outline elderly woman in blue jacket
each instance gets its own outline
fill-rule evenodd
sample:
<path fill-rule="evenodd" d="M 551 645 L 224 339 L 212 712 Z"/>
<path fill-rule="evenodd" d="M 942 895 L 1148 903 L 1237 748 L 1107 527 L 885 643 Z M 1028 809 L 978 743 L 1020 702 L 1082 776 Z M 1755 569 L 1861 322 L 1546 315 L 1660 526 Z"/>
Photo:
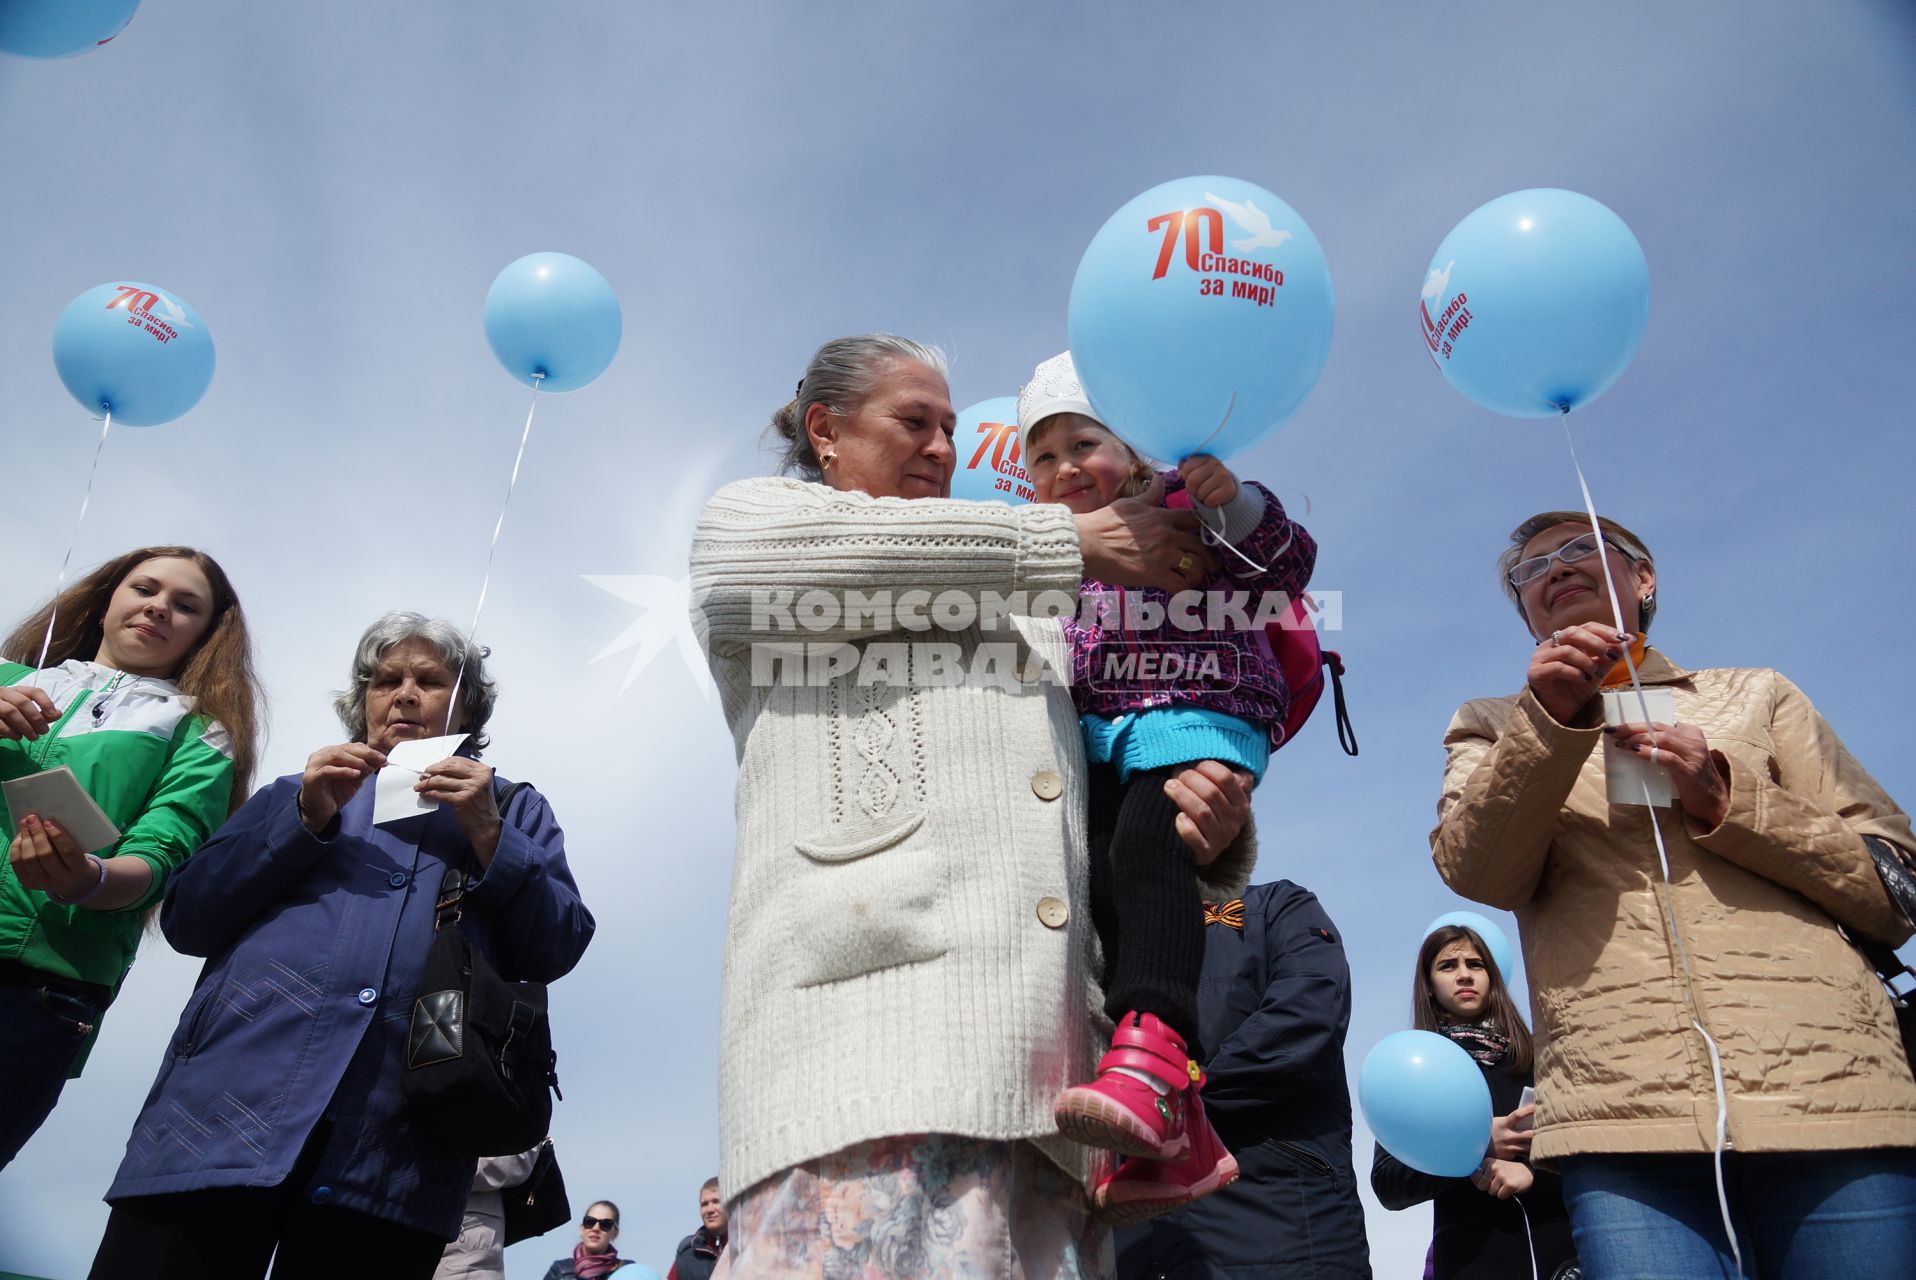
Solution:
<path fill-rule="evenodd" d="M 313 752 L 303 773 L 281 778 L 252 797 L 168 886 L 161 927 L 177 950 L 207 958 L 106 1197 L 113 1207 L 92 1275 L 259 1278 L 277 1248 L 276 1280 L 306 1276 L 431 1277 L 446 1241 L 457 1235 L 475 1161 L 437 1148 L 408 1125 L 400 1094 L 403 1047 L 416 984 L 433 936 L 435 896 L 448 867 L 463 866 L 475 879 L 465 896 L 463 929 L 506 979 L 552 981 L 576 965 L 594 929 L 565 862 L 562 834 L 543 796 L 525 786 L 499 811 L 501 784 L 478 758 L 496 696 L 480 650 L 448 623 L 396 612 L 376 621 L 359 641 L 349 690 L 335 702 L 352 740 Z M 374 827 L 374 777 L 395 745 L 447 732 L 469 735 L 458 753 L 425 768 L 414 788 L 435 810 Z"/>

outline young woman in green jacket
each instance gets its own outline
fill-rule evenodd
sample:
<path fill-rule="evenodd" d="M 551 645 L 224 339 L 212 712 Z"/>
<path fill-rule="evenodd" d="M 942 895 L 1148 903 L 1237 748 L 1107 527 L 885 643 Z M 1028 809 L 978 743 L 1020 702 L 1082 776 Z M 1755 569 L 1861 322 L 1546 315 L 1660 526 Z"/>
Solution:
<path fill-rule="evenodd" d="M 248 795 L 254 765 L 260 697 L 245 619 L 227 576 L 210 556 L 185 547 L 148 547 L 129 552 L 94 570 L 26 620 L 0 646 L 0 781 L 66 766 L 121 834 L 115 844 L 90 852 L 49 816 L 0 808 L 7 858 L 0 866 L 0 1169 L 5 1167 L 49 1115 L 67 1078 L 78 1074 L 98 1023 L 134 959 L 146 909 L 157 904 L 167 879 Z"/>

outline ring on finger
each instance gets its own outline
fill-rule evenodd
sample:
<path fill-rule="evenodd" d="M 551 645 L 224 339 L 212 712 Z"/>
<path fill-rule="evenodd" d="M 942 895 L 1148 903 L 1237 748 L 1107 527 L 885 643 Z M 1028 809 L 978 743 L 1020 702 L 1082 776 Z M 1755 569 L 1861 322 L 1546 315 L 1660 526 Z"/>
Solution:
<path fill-rule="evenodd" d="M 1195 558 L 1191 553 L 1187 552 L 1181 555 L 1174 566 L 1175 571 L 1180 577 L 1188 575 L 1195 564 Z"/>

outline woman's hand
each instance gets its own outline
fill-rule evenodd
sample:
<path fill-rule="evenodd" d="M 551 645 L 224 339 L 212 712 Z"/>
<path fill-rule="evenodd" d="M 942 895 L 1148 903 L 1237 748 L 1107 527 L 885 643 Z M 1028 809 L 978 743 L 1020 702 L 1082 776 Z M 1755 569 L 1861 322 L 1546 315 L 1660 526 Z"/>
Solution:
<path fill-rule="evenodd" d="M 1164 792 L 1181 810 L 1174 823 L 1178 834 L 1190 848 L 1197 866 L 1207 866 L 1235 841 L 1250 816 L 1251 775 L 1209 759 L 1182 770 L 1164 783 Z"/>
<path fill-rule="evenodd" d="M 1506 1115 L 1492 1117 L 1489 1155 L 1501 1161 L 1522 1160 L 1529 1155 L 1533 1134 L 1529 1127 L 1518 1127 L 1535 1115 L 1535 1103 L 1519 1107 Z"/>
<path fill-rule="evenodd" d="M 38 738 L 59 717 L 59 712 L 47 694 L 40 688 L 28 686 L 0 687 L 0 739 L 31 741 Z"/>
<path fill-rule="evenodd" d="M 1710 831 L 1719 826 L 1728 814 L 1730 794 L 1727 766 L 1720 764 L 1700 729 L 1693 725 L 1651 722 L 1606 726 L 1605 731 L 1619 749 L 1630 751 L 1647 760 L 1666 767 L 1671 775 L 1680 809 Z"/>
<path fill-rule="evenodd" d="M 21 820 L 9 850 L 9 860 L 16 878 L 22 887 L 48 893 L 57 898 L 74 899 L 94 889 L 99 882 L 100 872 L 93 862 L 64 829 L 52 821 L 30 813 Z"/>
<path fill-rule="evenodd" d="M 1559 724 L 1571 724 L 1596 693 L 1604 677 L 1623 656 L 1623 647 L 1632 638 L 1607 625 L 1585 623 L 1558 630 L 1538 644 L 1527 673 L 1527 683 L 1534 697 Z"/>
<path fill-rule="evenodd" d="M 479 761 L 454 755 L 423 769 L 415 790 L 422 799 L 435 801 L 451 809 L 467 839 L 482 871 L 488 867 L 497 848 L 501 828 L 497 802 L 493 789 L 493 770 Z"/>
<path fill-rule="evenodd" d="M 1178 464 L 1178 472 L 1184 481 L 1187 490 L 1196 501 L 1213 508 L 1224 506 L 1237 496 L 1239 486 L 1236 478 L 1224 463 L 1209 455 L 1194 455 Z"/>
<path fill-rule="evenodd" d="M 1535 1174 L 1528 1165 L 1515 1161 L 1493 1158 L 1487 1159 L 1470 1180 L 1482 1190 L 1500 1200 L 1527 1193 L 1534 1184 Z"/>
<path fill-rule="evenodd" d="M 386 755 L 362 743 L 347 743 L 322 748 L 309 756 L 297 797 L 298 810 L 303 824 L 314 835 L 321 833 L 366 780 L 386 764 Z"/>
<path fill-rule="evenodd" d="M 1215 558 L 1202 542 L 1197 513 L 1189 509 L 1173 510 L 1163 507 L 1161 478 L 1144 497 L 1120 499 L 1097 511 L 1075 516 L 1086 579 L 1122 586 L 1151 587 L 1174 592 L 1197 586 L 1217 570 Z"/>

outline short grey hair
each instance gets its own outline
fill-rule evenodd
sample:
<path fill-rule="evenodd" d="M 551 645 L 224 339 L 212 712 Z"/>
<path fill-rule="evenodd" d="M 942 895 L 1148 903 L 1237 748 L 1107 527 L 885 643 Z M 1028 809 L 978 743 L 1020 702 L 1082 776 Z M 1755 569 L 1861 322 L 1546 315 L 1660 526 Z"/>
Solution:
<path fill-rule="evenodd" d="M 413 612 L 392 611 L 375 620 L 361 636 L 352 662 L 350 688 L 335 694 L 334 708 L 354 743 L 368 740 L 366 697 L 381 660 L 394 648 L 414 638 L 428 642 L 458 680 L 458 696 L 472 750 L 477 754 L 491 743 L 484 729 L 497 704 L 497 689 L 484 664 L 491 650 L 475 643 L 452 623 Z"/>
<path fill-rule="evenodd" d="M 822 468 L 804 425 L 809 406 L 822 403 L 835 417 L 854 414 L 877 388 L 882 364 L 891 360 L 912 360 L 945 377 L 949 374 L 948 360 L 941 349 L 889 333 L 871 333 L 835 339 L 821 346 L 812 356 L 794 398 L 774 413 L 769 430 L 783 439 L 780 472 L 815 481 L 822 478 Z"/>

